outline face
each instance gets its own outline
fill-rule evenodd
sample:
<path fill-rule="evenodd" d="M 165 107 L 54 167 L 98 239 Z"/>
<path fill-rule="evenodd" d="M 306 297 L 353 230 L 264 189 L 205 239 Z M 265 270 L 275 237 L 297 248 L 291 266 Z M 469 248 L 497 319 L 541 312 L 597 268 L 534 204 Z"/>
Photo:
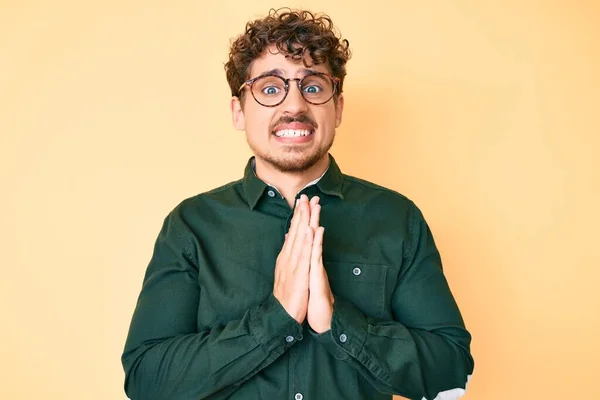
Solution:
<path fill-rule="evenodd" d="M 314 105 L 305 101 L 301 94 L 296 81 L 289 81 L 289 93 L 282 103 L 274 107 L 265 107 L 256 102 L 247 86 L 243 89 L 245 93 L 243 102 L 237 97 L 233 98 L 231 104 L 233 122 L 236 129 L 245 130 L 248 143 L 255 155 L 257 161 L 280 172 L 304 172 L 325 158 L 333 143 L 336 128 L 341 124 L 343 105 L 343 96 L 339 96 L 337 102 L 332 99 L 322 105 Z M 284 78 L 301 78 L 312 71 L 330 73 L 327 66 L 323 64 L 305 67 L 302 60 L 292 60 L 277 52 L 276 48 L 271 47 L 251 63 L 249 76 L 253 78 L 266 73 L 274 71 Z"/>

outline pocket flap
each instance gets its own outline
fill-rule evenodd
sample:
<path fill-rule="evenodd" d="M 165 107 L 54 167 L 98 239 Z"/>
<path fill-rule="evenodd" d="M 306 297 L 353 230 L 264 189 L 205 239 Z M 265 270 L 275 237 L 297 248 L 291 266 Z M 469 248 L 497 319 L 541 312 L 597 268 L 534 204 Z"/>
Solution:
<path fill-rule="evenodd" d="M 325 262 L 324 265 L 328 275 L 331 289 L 334 294 L 352 302 L 360 310 L 367 315 L 375 317 L 382 317 L 384 313 L 385 294 L 387 266 L 380 264 L 370 264 L 346 262 Z"/>

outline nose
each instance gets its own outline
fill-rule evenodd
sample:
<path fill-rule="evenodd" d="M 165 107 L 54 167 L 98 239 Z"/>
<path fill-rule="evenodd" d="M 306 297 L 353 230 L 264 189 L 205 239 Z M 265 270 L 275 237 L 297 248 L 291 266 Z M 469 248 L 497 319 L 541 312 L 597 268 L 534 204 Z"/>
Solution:
<path fill-rule="evenodd" d="M 299 79 L 290 79 L 289 84 L 288 93 L 286 98 L 282 104 L 283 110 L 286 114 L 297 115 L 305 113 L 308 109 L 308 103 L 304 99 L 301 93 L 299 85 Z"/>

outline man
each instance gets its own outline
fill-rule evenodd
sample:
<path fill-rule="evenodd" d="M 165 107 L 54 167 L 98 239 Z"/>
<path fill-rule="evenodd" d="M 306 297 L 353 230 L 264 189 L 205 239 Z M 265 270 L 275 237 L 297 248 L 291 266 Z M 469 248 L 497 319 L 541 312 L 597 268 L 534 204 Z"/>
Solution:
<path fill-rule="evenodd" d="M 441 260 L 428 227 L 419 209 L 406 196 L 342 173 L 329 151 L 342 118 L 345 65 L 350 56 L 347 42 L 336 37 L 330 18 L 301 11 L 272 11 L 266 18 L 249 23 L 244 34 L 233 42 L 226 71 L 232 94 L 231 108 L 234 127 L 246 132 L 247 140 L 255 155 L 248 162 L 243 179 L 183 201 L 166 218 L 154 249 L 133 317 L 122 360 L 126 374 L 125 389 L 132 400 L 265 399 L 314 400 L 329 399 L 391 399 L 393 393 L 412 399 L 456 399 L 462 396 L 474 366 L 470 351 L 470 338 L 442 271 Z"/>

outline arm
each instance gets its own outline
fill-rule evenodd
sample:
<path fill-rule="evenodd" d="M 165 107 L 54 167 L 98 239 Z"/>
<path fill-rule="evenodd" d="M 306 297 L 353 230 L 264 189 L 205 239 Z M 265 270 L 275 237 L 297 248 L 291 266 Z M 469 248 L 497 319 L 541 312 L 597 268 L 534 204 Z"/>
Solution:
<path fill-rule="evenodd" d="M 242 383 L 270 364 L 296 342 L 286 343 L 285 336 L 301 337 L 301 325 L 288 314 L 272 294 L 262 303 L 250 309 L 239 319 L 207 331 L 197 332 L 198 303 L 200 292 L 198 281 L 198 264 L 195 248 L 199 244 L 181 216 L 176 210 L 167 217 L 157 240 L 132 320 L 122 359 L 126 375 L 125 391 L 132 400 L 159 400 L 217 399 L 226 398 Z"/>
<path fill-rule="evenodd" d="M 354 366 L 365 379 L 381 392 L 397 394 L 416 400 L 455 400 L 464 395 L 467 383 L 473 371 L 474 363 L 470 351 L 471 336 L 465 328 L 462 317 L 443 274 L 440 256 L 430 231 L 420 211 L 413 203 L 409 223 L 411 228 L 409 243 L 404 254 L 403 265 L 393 294 L 392 303 L 395 321 L 388 321 L 367 317 L 350 302 L 335 296 L 330 330 L 314 336 L 337 358 Z"/>

